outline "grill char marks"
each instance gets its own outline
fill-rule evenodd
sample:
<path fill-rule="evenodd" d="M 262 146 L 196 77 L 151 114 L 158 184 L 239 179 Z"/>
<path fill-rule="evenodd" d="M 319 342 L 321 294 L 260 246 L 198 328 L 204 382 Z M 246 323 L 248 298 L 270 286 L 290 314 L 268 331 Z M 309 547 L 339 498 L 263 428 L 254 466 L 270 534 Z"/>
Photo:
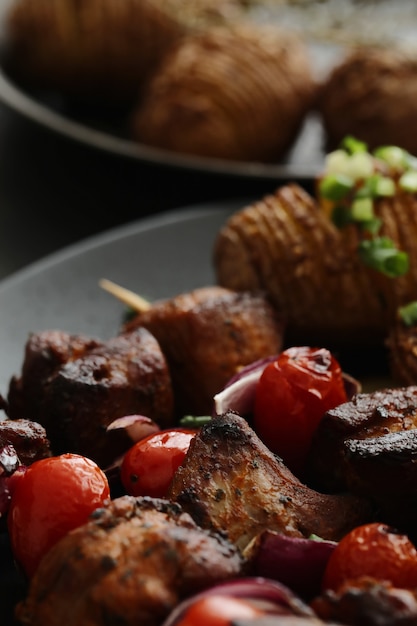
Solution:
<path fill-rule="evenodd" d="M 181 504 L 201 526 L 216 529 L 226 529 L 230 539 L 243 550 L 254 537 L 267 528 L 292 536 L 307 537 L 314 533 L 326 539 L 338 539 L 353 527 L 369 519 L 370 511 L 366 503 L 358 498 L 347 495 L 323 495 L 303 485 L 288 469 L 260 440 L 244 419 L 233 413 L 226 413 L 207 424 L 193 440 L 184 463 L 176 473 L 171 488 L 170 497 Z"/>
<path fill-rule="evenodd" d="M 326 413 L 316 432 L 309 461 L 309 474 L 315 487 L 328 491 L 344 489 L 371 499 L 379 510 L 379 518 L 395 526 L 411 531 L 417 520 L 417 386 L 381 390 L 368 394 L 359 394 L 350 401 Z"/>
<path fill-rule="evenodd" d="M 106 426 L 118 417 L 131 414 L 145 414 L 162 426 L 171 424 L 173 417 L 173 393 L 166 361 L 156 340 L 146 329 L 142 328 L 102 342 L 54 331 L 47 331 L 30 337 L 26 350 L 26 355 L 21 377 L 12 379 L 8 396 L 8 415 L 14 419 L 25 416 L 38 421 L 45 427 L 54 453 L 74 452 L 88 456 L 103 466 L 112 462 L 119 451 L 112 448 L 106 434 Z"/>
<path fill-rule="evenodd" d="M 53 547 L 43 560 L 31 583 L 27 597 L 18 609 L 19 623 L 25 626 L 52 626 L 88 624 L 92 626 L 119 624 L 126 626 L 159 626 L 174 606 L 183 598 L 223 580 L 239 576 L 245 563 L 236 548 L 221 536 L 198 528 L 189 516 L 177 505 L 161 500 L 125 496 L 111 502 L 108 506 L 93 513 L 91 521 L 75 530 Z"/>

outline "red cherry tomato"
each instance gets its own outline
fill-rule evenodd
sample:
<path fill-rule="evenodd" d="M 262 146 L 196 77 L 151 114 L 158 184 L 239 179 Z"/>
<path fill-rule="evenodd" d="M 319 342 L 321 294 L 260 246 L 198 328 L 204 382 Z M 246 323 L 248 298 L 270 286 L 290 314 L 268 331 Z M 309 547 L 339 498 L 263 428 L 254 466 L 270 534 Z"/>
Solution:
<path fill-rule="evenodd" d="M 7 520 L 11 545 L 14 557 L 28 577 L 33 576 L 42 557 L 54 544 L 71 530 L 85 523 L 93 510 L 102 506 L 110 497 L 108 481 L 103 471 L 91 460 L 76 454 L 63 454 L 63 455 L 40 460 L 32 464 L 19 479 L 13 491 Z"/>
<path fill-rule="evenodd" d="M 322 589 L 336 590 L 349 581 L 364 577 L 368 577 L 389 582 L 395 587 L 413 589 L 417 588 L 417 551 L 414 545 L 406 535 L 399 533 L 382 523 L 369 523 L 356 528 L 346 535 L 338 544 L 333 551 L 327 563 L 322 582 Z"/>
<path fill-rule="evenodd" d="M 121 467 L 121 481 L 128 494 L 138 496 L 164 497 L 176 471 L 183 461 L 188 450 L 191 439 L 196 435 L 196 430 L 176 428 L 177 429 L 166 429 L 148 436 L 140 440 L 129 449 L 123 459 Z"/>
<path fill-rule="evenodd" d="M 258 435 L 271 450 L 280 456 L 291 470 L 298 475 L 302 473 L 303 468 L 313 435 L 324 413 L 347 400 L 340 365 L 327 349 L 301 346 L 291 348 L 281 353 L 275 361 L 267 365 L 261 376 L 255 392 L 254 426 Z"/>
<path fill-rule="evenodd" d="M 176 624 L 176 626 L 230 626 L 233 620 L 242 619 L 255 619 L 263 615 L 262 611 L 254 606 L 244 599 L 218 595 L 211 595 L 198 600 L 190 606 L 183 616 Z"/>

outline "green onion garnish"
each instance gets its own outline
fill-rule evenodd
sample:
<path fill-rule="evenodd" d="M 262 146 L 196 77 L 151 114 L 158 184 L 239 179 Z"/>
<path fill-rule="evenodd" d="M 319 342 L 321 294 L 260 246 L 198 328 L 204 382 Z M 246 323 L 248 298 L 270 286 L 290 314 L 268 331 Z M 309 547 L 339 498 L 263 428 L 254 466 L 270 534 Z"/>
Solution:
<path fill-rule="evenodd" d="M 417 324 L 417 301 L 413 301 L 406 305 L 399 307 L 398 312 L 401 320 L 408 326 L 412 326 Z"/>
<path fill-rule="evenodd" d="M 200 428 L 212 420 L 211 416 L 200 416 L 186 415 L 179 420 L 179 422 L 182 427 L 191 428 L 191 429 L 196 428 L 196 429 Z"/>
<path fill-rule="evenodd" d="M 368 150 L 367 144 L 359 140 L 352 136 L 348 135 L 342 140 L 341 147 L 351 154 L 362 152 L 367 152 Z"/>
<path fill-rule="evenodd" d="M 327 175 L 320 181 L 319 190 L 322 197 L 329 200 L 338 201 L 345 197 L 350 190 L 354 187 L 354 181 L 349 177 L 342 174 Z"/>
<path fill-rule="evenodd" d="M 370 220 L 363 221 L 360 225 L 363 232 L 367 232 L 371 234 L 372 235 L 376 235 L 380 229 L 382 224 L 382 220 L 377 217 L 375 217 Z"/>
<path fill-rule="evenodd" d="M 417 191 L 417 171 L 409 170 L 402 175 L 399 180 L 399 187 L 403 190 L 408 192 L 413 193 Z"/>
<path fill-rule="evenodd" d="M 382 146 L 376 149 L 375 149 L 373 153 L 375 157 L 383 161 L 387 164 L 394 169 L 399 170 L 405 170 L 408 166 L 408 153 L 400 147 L 394 146 Z"/>
<path fill-rule="evenodd" d="M 359 222 L 367 222 L 371 221 L 374 217 L 374 204 L 372 199 L 368 197 L 364 197 L 355 199 L 352 203 L 351 210 L 351 215 L 353 220 Z"/>
<path fill-rule="evenodd" d="M 389 277 L 397 277 L 405 274 L 409 268 L 409 258 L 407 253 L 396 249 L 393 241 L 386 237 L 377 237 L 373 239 L 361 241 L 359 245 L 359 255 L 362 261 L 368 266 L 380 272 Z"/>

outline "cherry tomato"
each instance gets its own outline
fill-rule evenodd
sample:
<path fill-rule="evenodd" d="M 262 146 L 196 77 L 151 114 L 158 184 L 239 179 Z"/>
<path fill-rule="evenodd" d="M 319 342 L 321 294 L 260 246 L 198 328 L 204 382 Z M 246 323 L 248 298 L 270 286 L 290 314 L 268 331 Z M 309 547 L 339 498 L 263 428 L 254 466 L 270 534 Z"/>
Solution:
<path fill-rule="evenodd" d="M 255 619 L 263 615 L 262 611 L 251 604 L 247 600 L 233 597 L 218 595 L 211 595 L 198 600 L 192 604 L 185 614 L 176 624 L 176 626 L 230 626 L 234 619 Z"/>
<path fill-rule="evenodd" d="M 28 577 L 33 576 L 42 557 L 54 544 L 71 530 L 85 523 L 92 511 L 101 506 L 108 500 L 110 495 L 108 481 L 103 471 L 91 460 L 76 454 L 65 454 L 40 460 L 29 466 L 16 484 L 13 491 L 7 520 L 11 545 L 14 557 Z"/>
<path fill-rule="evenodd" d="M 417 588 L 417 550 L 411 541 L 406 535 L 399 533 L 382 523 L 369 523 L 356 528 L 342 538 L 331 554 L 324 573 L 322 584 L 323 589 L 336 590 L 348 581 L 364 577 L 369 577 L 389 582 L 396 587 L 413 589 Z"/>
<path fill-rule="evenodd" d="M 129 495 L 139 496 L 164 497 L 176 471 L 183 461 L 188 450 L 191 439 L 196 435 L 196 430 L 177 428 L 175 429 L 166 429 L 148 436 L 140 440 L 129 449 L 123 459 L 121 467 L 121 482 Z"/>
<path fill-rule="evenodd" d="M 328 410 L 347 400 L 340 365 L 327 349 L 301 346 L 290 348 L 281 353 L 276 360 L 266 366 L 256 387 L 254 414 L 254 427 L 258 435 L 271 450 L 280 456 L 291 470 L 298 475 L 302 474 L 303 469 L 313 435 L 324 413 Z"/>

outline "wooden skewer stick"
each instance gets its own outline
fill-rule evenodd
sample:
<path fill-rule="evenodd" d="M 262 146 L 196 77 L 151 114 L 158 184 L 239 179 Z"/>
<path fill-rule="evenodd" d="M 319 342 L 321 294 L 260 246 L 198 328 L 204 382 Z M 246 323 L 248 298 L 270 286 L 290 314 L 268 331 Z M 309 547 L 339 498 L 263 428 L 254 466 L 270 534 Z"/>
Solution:
<path fill-rule="evenodd" d="M 107 279 L 99 279 L 99 286 L 114 296 L 129 307 L 139 312 L 145 312 L 151 308 L 151 304 L 145 299 L 132 291 L 125 288 Z"/>

